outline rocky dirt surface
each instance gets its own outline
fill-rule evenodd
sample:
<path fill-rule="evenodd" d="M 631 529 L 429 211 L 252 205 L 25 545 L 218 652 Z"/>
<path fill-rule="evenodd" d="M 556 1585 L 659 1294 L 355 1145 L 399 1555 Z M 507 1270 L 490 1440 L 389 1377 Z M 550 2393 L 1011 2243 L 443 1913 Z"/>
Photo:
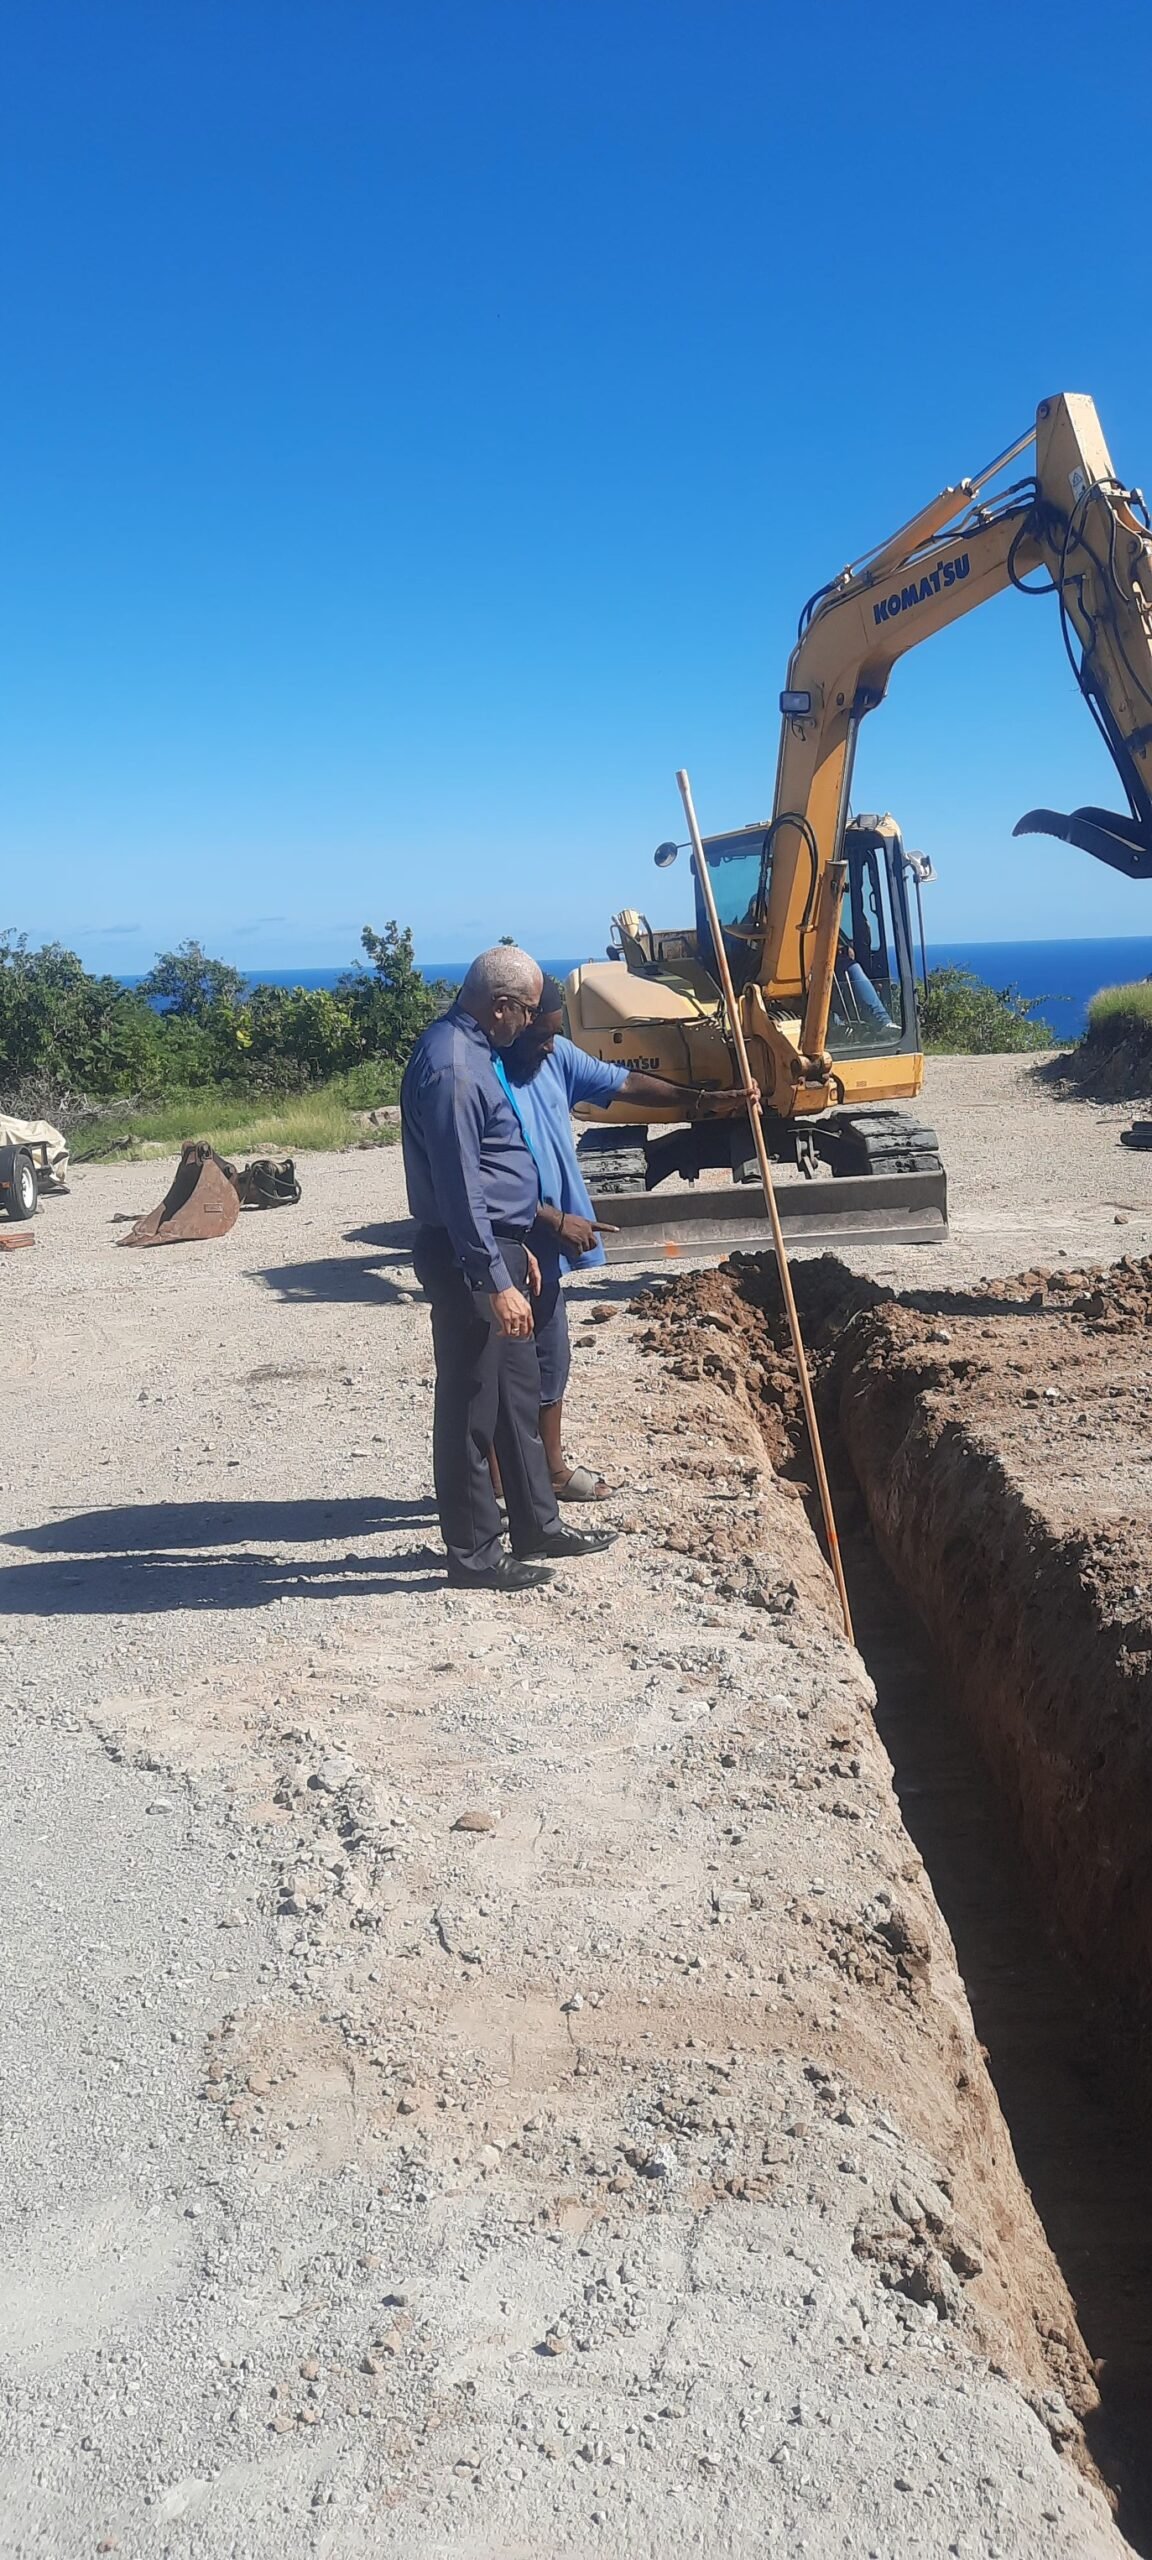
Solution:
<path fill-rule="evenodd" d="M 845 1260 L 902 1288 L 922 1286 L 942 1276 L 967 1281 L 1036 1260 L 1105 1261 L 1124 1251 L 1142 1255 L 1152 1250 L 1152 1153 L 1135 1153 L 1120 1144 L 1121 1131 L 1131 1126 L 1134 1106 L 1128 1101 L 1074 1099 L 1059 1080 L 1060 1056 L 933 1057 L 927 1060 L 922 1115 L 937 1128 L 949 1182 L 951 1238 L 944 1248 L 863 1249 Z"/>
<path fill-rule="evenodd" d="M 774 1466 L 745 1387 L 674 1371 L 612 1277 L 575 1283 L 574 1445 L 618 1482 L 616 1548 L 514 1603 L 446 1592 L 428 1500 L 429 1332 L 403 1256 L 398 1158 L 309 1159 L 300 1210 L 244 1219 L 222 1243 L 139 1255 L 117 1251 L 118 1221 L 150 1206 L 162 1167 L 85 1172 L 0 1271 L 9 1431 L 0 1461 L 0 1642 L 5 1698 L 6 2053 L 0 2549 L 13 2554 L 476 2555 L 714 2553 L 1104 2555 L 1126 2550 L 1092 2472 L 1080 2426 L 1097 2394 L 1067 2294 L 1016 2169 L 941 1919 L 897 1810 L 860 1660 L 844 1644 L 803 1504 Z"/>

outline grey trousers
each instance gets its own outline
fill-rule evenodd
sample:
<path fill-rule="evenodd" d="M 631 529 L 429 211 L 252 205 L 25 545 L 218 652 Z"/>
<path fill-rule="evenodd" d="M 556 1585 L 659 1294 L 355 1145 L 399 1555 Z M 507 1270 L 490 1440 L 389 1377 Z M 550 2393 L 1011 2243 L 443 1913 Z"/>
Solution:
<path fill-rule="evenodd" d="M 453 1574 L 483 1573 L 502 1555 L 500 1515 L 487 1464 L 489 1449 L 496 1449 L 514 1552 L 526 1553 L 559 1527 L 559 1515 L 539 1431 L 540 1375 L 534 1338 L 512 1339 L 497 1333 L 489 1317 L 487 1299 L 472 1292 L 442 1230 L 420 1229 L 413 1252 L 415 1273 L 431 1305 L 436 1378 L 433 1442 L 434 1484 L 441 1531 Z M 527 1293 L 527 1255 L 524 1246 L 502 1241 L 502 1250 L 513 1284 Z"/>

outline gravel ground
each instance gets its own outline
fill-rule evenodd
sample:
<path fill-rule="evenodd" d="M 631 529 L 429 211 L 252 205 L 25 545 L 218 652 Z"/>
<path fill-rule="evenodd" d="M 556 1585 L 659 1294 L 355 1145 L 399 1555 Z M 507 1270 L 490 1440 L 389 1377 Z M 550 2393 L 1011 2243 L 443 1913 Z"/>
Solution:
<path fill-rule="evenodd" d="M 937 1278 L 968 1280 L 1018 1268 L 1034 1260 L 1107 1261 L 1124 1252 L 1143 1254 L 1152 1249 L 1152 1155 L 1122 1148 L 1119 1134 L 1145 1106 L 1060 1099 L 1049 1078 L 1053 1060 L 1044 1055 L 928 1059 L 923 1099 L 925 1116 L 937 1129 L 949 1182 L 951 1240 L 946 1246 L 844 1255 L 847 1261 L 901 1286 L 936 1285 Z"/>
<path fill-rule="evenodd" d="M 666 1373 L 615 1279 L 575 1284 L 574 1444 L 618 1483 L 616 1549 L 511 1604 L 446 1592 L 428 1497 L 429 1335 L 403 1256 L 398 1156 L 306 1160 L 304 1203 L 207 1247 L 118 1253 L 116 1220 L 152 1205 L 164 1168 L 87 1169 L 37 1223 L 35 1250 L 0 1257 L 9 1432 L 0 1466 L 0 1658 L 5 1674 L 5 2298 L 0 2317 L 0 2550 L 13 2554 L 486 2555 L 621 2553 L 1108 2554 L 1126 2549 L 1084 2465 L 1077 2419 L 1093 2388 L 1068 2301 L 1016 2172 L 941 1921 L 897 1813 L 860 1663 L 841 1641 L 808 1525 L 735 1412 Z M 1120 1112 L 1053 1103 L 1014 1061 L 934 1064 L 929 1093 L 953 1174 L 957 1240 L 933 1261 L 987 1267 L 1013 1213 L 1015 1267 L 1076 1216 L 1075 1259 L 1152 1241 L 1152 1165 L 1115 1147 Z"/>

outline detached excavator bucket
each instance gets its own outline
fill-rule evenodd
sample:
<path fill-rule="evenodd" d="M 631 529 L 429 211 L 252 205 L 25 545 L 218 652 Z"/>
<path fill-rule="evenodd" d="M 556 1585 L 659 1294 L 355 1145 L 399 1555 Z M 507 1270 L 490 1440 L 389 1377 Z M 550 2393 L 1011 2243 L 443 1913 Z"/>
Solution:
<path fill-rule="evenodd" d="M 163 1201 L 118 1241 L 127 1246 L 149 1246 L 209 1239 L 227 1234 L 239 1216 L 240 1200 L 234 1172 L 206 1142 L 189 1142 L 184 1146 L 175 1177 Z"/>

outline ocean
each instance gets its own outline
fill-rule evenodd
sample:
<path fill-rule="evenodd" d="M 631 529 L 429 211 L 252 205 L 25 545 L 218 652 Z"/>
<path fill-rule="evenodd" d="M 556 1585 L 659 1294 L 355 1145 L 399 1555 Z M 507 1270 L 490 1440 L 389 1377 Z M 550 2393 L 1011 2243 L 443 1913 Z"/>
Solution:
<path fill-rule="evenodd" d="M 1009 988 L 1037 1004 L 1039 1013 L 1060 1038 L 1076 1038 L 1085 1028 L 1088 1001 L 1100 988 L 1152 976 L 1152 938 L 1097 938 L 1002 942 L 928 943 L 928 967 L 954 965 L 970 970 L 998 990 Z M 248 981 L 314 988 L 335 986 L 344 973 L 341 969 L 252 969 Z M 459 984 L 468 962 L 464 958 L 425 961 L 420 964 L 425 978 Z M 541 954 L 541 965 L 562 980 L 580 962 L 575 956 L 553 957 Z"/>

